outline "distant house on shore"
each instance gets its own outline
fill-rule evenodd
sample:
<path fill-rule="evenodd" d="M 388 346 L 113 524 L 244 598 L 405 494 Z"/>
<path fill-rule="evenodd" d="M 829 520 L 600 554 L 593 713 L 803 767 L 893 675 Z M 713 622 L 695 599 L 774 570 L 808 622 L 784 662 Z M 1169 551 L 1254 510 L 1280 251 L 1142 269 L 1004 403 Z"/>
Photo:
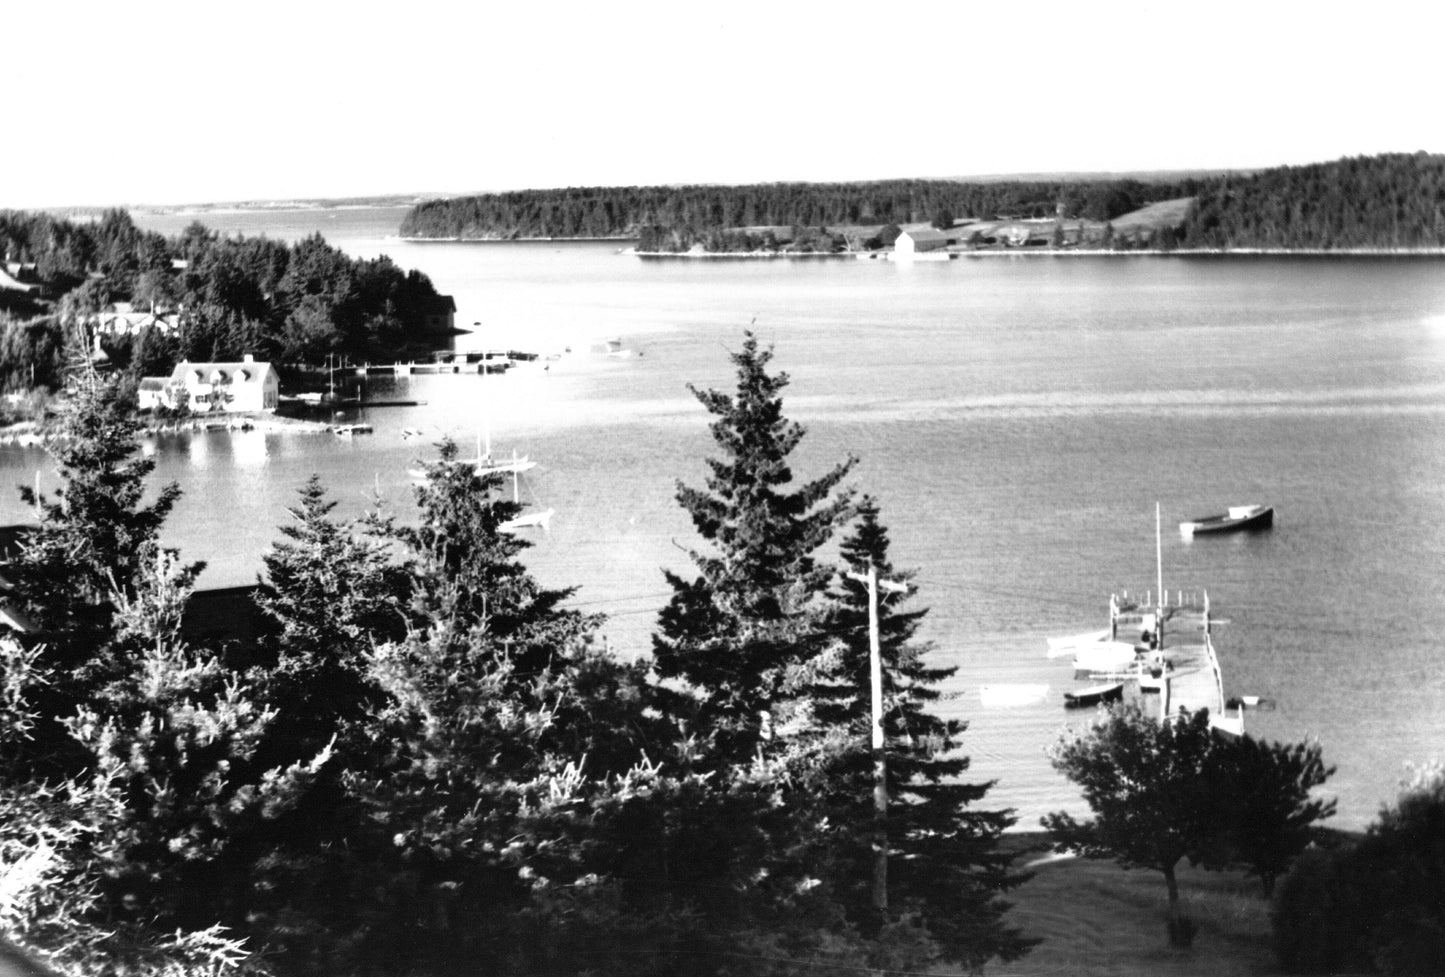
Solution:
<path fill-rule="evenodd" d="M 431 333 L 455 333 L 455 317 L 456 307 L 454 299 L 449 295 L 438 295 L 423 311 L 424 318 L 423 322 L 425 331 Z"/>
<path fill-rule="evenodd" d="M 98 313 L 95 319 L 95 334 L 100 335 L 133 335 L 147 328 L 154 328 L 166 334 L 175 333 L 179 324 L 179 314 L 175 312 L 152 310 L 148 312 L 135 310 L 131 304 L 126 302 L 113 303 L 109 311 Z"/>
<path fill-rule="evenodd" d="M 183 406 L 194 412 L 222 411 L 231 412 L 275 411 L 279 398 L 279 377 L 270 362 L 256 362 L 251 354 L 246 354 L 241 362 L 194 363 L 184 361 L 177 365 L 169 377 L 146 377 L 140 381 L 137 405 L 142 409 L 161 407 L 176 409 Z"/>
<path fill-rule="evenodd" d="M 894 243 L 895 254 L 902 256 L 942 249 L 957 241 L 957 237 L 931 227 L 903 229 Z"/>

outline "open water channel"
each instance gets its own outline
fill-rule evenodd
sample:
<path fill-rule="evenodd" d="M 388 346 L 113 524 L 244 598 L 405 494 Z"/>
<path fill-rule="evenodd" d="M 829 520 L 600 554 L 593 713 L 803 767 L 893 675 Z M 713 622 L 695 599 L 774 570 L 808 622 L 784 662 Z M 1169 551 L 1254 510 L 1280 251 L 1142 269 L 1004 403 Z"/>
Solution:
<path fill-rule="evenodd" d="M 1082 805 L 1043 754 L 1067 720 L 1061 694 L 1075 685 L 1067 659 L 1045 659 L 1045 637 L 1104 627 L 1110 591 L 1154 587 L 1156 501 L 1164 509 L 1163 574 L 1167 589 L 1207 593 L 1225 625 L 1215 630 L 1227 694 L 1272 697 L 1278 709 L 1248 715 L 1247 729 L 1272 739 L 1318 738 L 1337 771 L 1327 790 L 1339 798 L 1338 827 L 1362 828 L 1395 793 L 1405 763 L 1445 756 L 1445 261 L 1405 258 L 991 256 L 910 266 L 858 261 L 643 261 L 608 243 L 424 244 L 395 240 L 401 209 L 201 215 L 215 229 L 293 239 L 316 230 L 349 253 L 422 269 L 458 301 L 458 324 L 481 324 L 457 346 L 520 348 L 560 357 L 498 377 L 424 376 L 367 380 L 363 396 L 425 400 L 423 407 L 361 410 L 373 436 L 213 433 L 153 439 L 158 478 L 178 481 L 185 492 L 165 535 L 188 558 L 208 561 L 203 587 L 252 582 L 304 479 L 320 472 L 345 515 L 360 514 L 378 493 L 405 516 L 411 512 L 408 466 L 444 434 L 469 445 L 488 426 L 494 453 L 522 452 L 541 464 L 521 479 L 521 500 L 557 510 L 525 559 L 546 584 L 577 586 L 576 604 L 608 615 L 607 642 L 621 655 L 646 654 L 656 612 L 667 597 L 660 568 L 687 569 L 682 549 L 698 542 L 674 498 L 676 481 L 700 485 L 711 448 L 706 414 L 686 386 L 731 386 L 729 356 L 751 324 L 792 378 L 784 410 L 809 429 L 793 470 L 804 479 L 851 454 L 860 458 L 851 483 L 879 498 L 896 566 L 918 568 L 916 604 L 932 609 L 923 630 L 938 660 L 959 667 L 945 709 L 967 719 L 971 777 L 997 781 L 985 805 L 1016 808 L 1024 828 L 1046 811 Z M 1272 532 L 1184 542 L 1177 521 L 1256 501 L 1277 507 Z M 0 447 L 0 479 L 53 486 L 52 465 L 38 448 Z M 1047 684 L 1045 698 L 1011 706 L 984 705 L 980 685 Z M 194 217 L 137 214 L 140 225 L 174 234 Z M 0 493 L 0 520 L 29 518 L 15 492 Z M 608 356 L 606 338 L 618 337 L 633 356 Z"/>

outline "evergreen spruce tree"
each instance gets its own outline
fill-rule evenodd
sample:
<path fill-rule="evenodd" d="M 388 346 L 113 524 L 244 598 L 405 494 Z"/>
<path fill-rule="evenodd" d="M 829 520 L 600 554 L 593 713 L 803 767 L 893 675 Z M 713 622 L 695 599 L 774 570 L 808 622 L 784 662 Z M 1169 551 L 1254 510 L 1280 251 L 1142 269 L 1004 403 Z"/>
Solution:
<path fill-rule="evenodd" d="M 86 355 L 72 343 L 71 362 L 57 432 L 46 440 L 46 448 L 55 461 L 64 486 L 48 497 L 22 486 L 21 497 L 36 508 L 41 526 L 18 560 L 17 576 L 24 604 L 44 630 L 66 630 L 95 617 L 91 612 L 114 590 L 129 594 L 142 551 L 157 539 L 159 530 L 181 493 L 174 483 L 161 487 L 152 502 L 142 505 L 155 460 L 138 455 L 135 407 L 125 399 L 118 379 L 100 375 Z"/>
<path fill-rule="evenodd" d="M 874 841 L 873 759 L 871 753 L 869 597 L 867 584 L 856 579 L 873 567 L 880 579 L 906 584 L 915 574 L 895 569 L 889 559 L 889 537 L 874 499 L 865 495 L 858 507 L 858 521 L 840 546 L 843 563 L 836 580 L 830 628 L 842 641 L 833 669 L 814 688 L 816 721 L 827 727 L 846 730 L 853 748 L 837 755 L 830 773 L 829 800 L 838 830 L 826 841 L 838 859 L 838 890 L 849 917 L 867 933 L 878 934 L 888 925 L 911 917 L 924 925 L 942 960 L 975 969 L 994 956 L 1013 960 L 1032 944 L 1001 920 L 1009 905 L 1000 896 L 1026 878 L 1009 870 L 1015 856 L 999 850 L 999 835 L 1016 820 L 1010 811 L 975 809 L 993 784 L 963 782 L 970 760 L 958 752 L 965 722 L 936 715 L 942 685 L 957 669 L 928 663 L 933 645 L 915 639 L 927 609 L 902 609 L 911 594 L 889 594 L 878 602 L 878 625 L 883 687 L 883 726 L 887 775 L 888 915 L 881 920 L 871 906 Z"/>
<path fill-rule="evenodd" d="M 741 350 L 730 357 L 737 371 L 736 393 L 688 388 L 715 418 L 709 429 L 722 457 L 707 459 L 710 474 L 701 490 L 678 483 L 677 498 L 711 551 L 689 551 L 698 574 L 691 580 L 665 570 L 673 596 L 661 615 L 654 646 L 655 668 L 663 679 L 680 679 L 686 686 L 672 710 L 688 731 L 712 743 L 713 763 L 748 764 L 761 746 L 790 720 L 790 709 L 805 678 L 807 665 L 825 649 L 828 638 L 819 622 L 830 570 L 818 566 L 814 556 L 851 512 L 853 493 L 838 488 L 855 463 L 851 458 L 816 479 L 795 486 L 788 458 L 804 436 L 803 427 L 784 418 L 780 394 L 790 381 L 786 373 L 769 374 L 772 351 L 760 349 L 756 337 L 748 331 Z"/>
<path fill-rule="evenodd" d="M 588 897 L 615 855 L 587 809 L 612 794 L 614 781 L 637 765 L 647 726 L 645 668 L 616 662 L 590 643 L 599 620 L 558 606 L 572 591 L 543 588 L 516 559 L 528 543 L 502 529 L 518 508 L 500 496 L 499 480 L 456 461 L 456 447 L 447 442 L 418 494 L 419 526 L 404 528 L 379 519 L 377 528 L 401 544 L 410 581 L 405 636 L 380 643 L 369 657 L 369 678 L 384 696 L 370 729 L 372 765 L 351 770 L 347 786 L 367 808 L 382 861 L 355 962 L 361 970 L 499 973 L 536 972 L 557 966 L 565 945 L 585 944 Z M 615 935 L 616 926 L 595 924 L 595 933 Z M 585 959 L 564 964 L 579 969 L 597 965 Z"/>
<path fill-rule="evenodd" d="M 313 475 L 300 491 L 300 504 L 288 510 L 295 522 L 280 529 L 284 537 L 264 556 L 265 586 L 258 593 L 258 603 L 280 628 L 265 664 L 271 689 L 269 696 L 287 715 L 286 735 L 313 748 L 323 745 L 338 732 L 338 724 L 359 722 L 378 697 L 366 679 L 367 657 L 373 642 L 401 636 L 405 631 L 403 599 L 404 575 L 394 565 L 385 542 L 370 535 L 364 528 L 340 524 L 329 518 L 337 503 L 329 499 L 318 477 Z"/>
<path fill-rule="evenodd" d="M 828 774 L 847 739 L 816 721 L 809 694 L 834 645 L 827 618 L 829 568 L 818 564 L 816 555 L 853 510 L 852 493 L 839 487 L 855 462 L 850 458 L 816 479 L 795 485 L 788 459 L 804 435 L 803 427 L 784 418 L 780 395 L 789 377 L 768 372 L 772 356 L 749 332 L 732 361 L 737 373 L 736 393 L 689 388 L 714 417 L 710 430 L 722 456 L 707 461 L 711 474 L 702 490 L 679 484 L 677 497 L 710 549 L 690 552 L 698 574 L 691 580 L 667 572 L 674 594 L 654 637 L 654 669 L 664 684 L 663 702 L 678 731 L 668 764 L 680 777 L 664 791 L 671 811 L 633 805 L 651 848 L 627 847 L 628 875 L 642 879 L 676 919 L 690 913 L 722 946 L 696 941 L 714 970 L 725 972 L 752 951 L 756 959 L 787 945 L 783 957 L 815 967 L 835 964 L 862 952 L 836 896 L 837 862 L 829 847 Z"/>
<path fill-rule="evenodd" d="M 174 483 L 161 487 L 150 504 L 144 504 L 154 460 L 138 455 L 134 409 L 124 398 L 117 379 L 100 374 L 89 359 L 82 337 L 69 342 L 70 365 L 57 429 L 45 442 L 63 485 L 48 496 L 21 486 L 21 499 L 34 506 L 39 524 L 13 563 L 13 576 L 19 603 L 45 642 L 44 666 L 51 679 L 30 691 L 39 718 L 11 761 L 36 776 L 68 777 L 88 762 L 60 721 L 130 667 L 118 657 L 111 638 L 114 630 L 112 595 L 133 598 L 144 555 L 155 549 L 161 526 L 181 493 Z"/>
<path fill-rule="evenodd" d="M 156 546 L 144 549 L 133 595 L 111 594 L 117 608 L 116 659 L 127 664 L 66 722 L 69 732 L 91 757 L 90 771 L 122 800 L 113 824 L 96 846 L 96 856 L 105 866 L 107 911 L 110 918 L 166 928 L 203 929 L 219 922 L 244 933 L 256 905 L 251 887 L 266 877 L 259 865 L 273 855 L 264 839 L 268 829 L 302 801 L 331 754 L 326 748 L 278 767 L 262 762 L 261 748 L 278 718 L 255 683 L 236 674 L 217 654 L 187 645 L 180 637 L 181 618 L 196 572 Z"/>

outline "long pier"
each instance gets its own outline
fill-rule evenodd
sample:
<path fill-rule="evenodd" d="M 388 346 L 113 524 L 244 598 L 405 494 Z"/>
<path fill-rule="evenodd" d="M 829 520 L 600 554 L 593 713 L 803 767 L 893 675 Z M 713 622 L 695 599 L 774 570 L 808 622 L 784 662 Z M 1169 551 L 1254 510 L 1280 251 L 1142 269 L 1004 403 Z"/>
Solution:
<path fill-rule="evenodd" d="M 427 358 L 381 363 L 342 364 L 334 366 L 303 364 L 285 364 L 282 369 L 295 374 L 326 377 L 328 373 L 362 377 L 455 374 L 485 375 L 505 373 L 519 363 L 536 361 L 539 357 L 537 353 L 510 350 L 462 351 L 434 351 Z"/>
<path fill-rule="evenodd" d="M 1195 712 L 1202 708 L 1209 709 L 1211 727 L 1238 735 L 1243 732 L 1243 709 L 1232 706 L 1224 694 L 1222 673 L 1213 644 L 1208 592 L 1199 600 L 1191 595 L 1187 601 L 1181 592 L 1178 604 L 1169 605 L 1167 594 L 1162 601 L 1130 602 L 1127 597 L 1111 595 L 1111 632 L 1117 640 L 1142 639 L 1145 631 L 1149 631 L 1155 646 L 1145 653 L 1137 668 L 1142 688 L 1152 685 L 1159 691 L 1159 717 L 1162 722 L 1184 710 Z"/>

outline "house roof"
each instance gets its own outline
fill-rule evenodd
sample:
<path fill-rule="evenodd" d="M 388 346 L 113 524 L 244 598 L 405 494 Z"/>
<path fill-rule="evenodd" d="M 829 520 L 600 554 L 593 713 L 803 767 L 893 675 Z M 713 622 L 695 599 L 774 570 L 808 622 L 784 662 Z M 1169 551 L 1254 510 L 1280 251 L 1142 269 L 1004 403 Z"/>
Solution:
<path fill-rule="evenodd" d="M 223 382 L 236 383 L 262 382 L 268 372 L 275 376 L 274 367 L 267 361 L 205 362 L 181 361 L 174 369 L 169 378 L 170 382 L 184 383 L 189 375 L 194 372 L 199 372 L 203 382 L 211 383 L 211 377 L 218 372 L 222 374 Z"/>
<path fill-rule="evenodd" d="M 164 390 L 170 382 L 170 378 L 166 377 L 143 377 L 139 382 L 138 389 L 151 391 L 160 390 Z"/>
<path fill-rule="evenodd" d="M 915 242 L 947 242 L 957 235 L 948 234 L 931 227 L 902 230 L 901 234 L 905 234 Z"/>

